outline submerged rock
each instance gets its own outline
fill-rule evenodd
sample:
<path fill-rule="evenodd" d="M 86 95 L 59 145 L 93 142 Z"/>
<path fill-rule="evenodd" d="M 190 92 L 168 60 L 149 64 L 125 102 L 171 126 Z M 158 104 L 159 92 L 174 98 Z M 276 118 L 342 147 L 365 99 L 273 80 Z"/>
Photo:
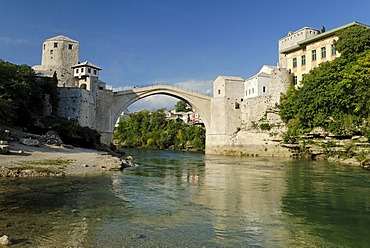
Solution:
<path fill-rule="evenodd" d="M 0 145 L 0 154 L 8 154 L 9 152 L 9 145 Z"/>
<path fill-rule="evenodd" d="M 0 245 L 8 245 L 12 244 L 12 243 L 8 237 L 9 236 L 3 235 L 4 236 L 0 237 Z"/>
<path fill-rule="evenodd" d="M 40 144 L 40 142 L 36 139 L 30 139 L 22 138 L 18 141 L 22 144 L 29 146 L 39 146 Z"/>

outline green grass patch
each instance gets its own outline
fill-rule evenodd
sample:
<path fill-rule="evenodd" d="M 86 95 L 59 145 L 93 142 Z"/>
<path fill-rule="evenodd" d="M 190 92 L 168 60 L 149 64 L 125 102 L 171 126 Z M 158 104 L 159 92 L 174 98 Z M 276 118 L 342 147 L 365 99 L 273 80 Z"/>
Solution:
<path fill-rule="evenodd" d="M 44 159 L 46 160 L 28 161 L 23 161 L 19 164 L 22 166 L 29 166 L 36 165 L 34 166 L 40 165 L 57 166 L 62 166 L 70 164 L 72 162 L 71 160 L 55 159 Z"/>
<path fill-rule="evenodd" d="M 58 172 L 65 168 L 68 164 L 72 163 L 72 160 L 56 159 L 43 159 L 45 160 L 27 161 L 23 161 L 19 163 L 15 166 L 10 169 L 15 170 L 34 170 L 35 172 L 42 173 L 53 173 Z"/>

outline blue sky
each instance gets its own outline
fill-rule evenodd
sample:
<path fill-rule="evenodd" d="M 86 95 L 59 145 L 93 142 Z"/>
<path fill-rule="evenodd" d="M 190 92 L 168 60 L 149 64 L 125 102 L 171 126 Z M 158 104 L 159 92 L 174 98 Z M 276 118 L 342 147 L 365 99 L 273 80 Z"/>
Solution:
<path fill-rule="evenodd" d="M 278 1 L 262 0 L 258 1 L 238 0 L 125 0 L 117 1 L 109 0 L 103 1 L 65 0 L 61 1 L 39 0 L 32 1 L 24 0 L 0 0 L 0 59 L 18 64 L 36 65 L 41 63 L 41 44 L 45 39 L 61 34 L 80 41 L 80 61 L 87 60 L 103 68 L 99 78 L 114 87 L 137 86 L 159 83 L 174 84 L 204 92 L 211 89 L 213 80 L 220 75 L 238 76 L 247 78 L 257 73 L 263 64 L 276 65 L 278 56 L 277 51 L 277 41 L 291 31 L 307 26 L 319 29 L 324 25 L 329 30 L 353 21 L 370 24 L 370 0 L 352 1 L 337 0 L 333 1 Z M 167 97 L 157 96 L 136 102 L 132 110 L 144 108 L 165 107 L 170 108 L 178 100 L 171 100 Z"/>

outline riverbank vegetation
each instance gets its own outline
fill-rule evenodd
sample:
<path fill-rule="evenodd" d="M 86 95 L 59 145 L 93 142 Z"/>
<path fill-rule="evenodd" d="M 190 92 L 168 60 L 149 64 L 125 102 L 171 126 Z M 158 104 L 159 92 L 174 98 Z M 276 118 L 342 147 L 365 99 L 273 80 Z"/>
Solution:
<path fill-rule="evenodd" d="M 115 144 L 122 147 L 135 147 L 161 149 L 174 149 L 178 150 L 185 149 L 189 149 L 201 151 L 205 149 L 205 132 L 204 127 L 188 125 L 179 120 L 167 120 L 164 111 L 165 110 L 162 109 L 152 112 L 145 110 L 131 114 L 129 118 L 119 123 L 119 124 L 114 133 Z"/>
<path fill-rule="evenodd" d="M 370 132 L 370 29 L 363 26 L 353 26 L 341 32 L 338 36 L 339 38 L 335 44 L 336 49 L 341 56 L 330 62 L 326 62 L 311 70 L 304 78 L 301 87 L 297 88 L 293 85 L 281 99 L 280 106 L 280 116 L 287 125 L 288 129 L 284 137 L 285 146 L 289 147 L 299 155 L 314 158 L 321 157 L 325 159 L 337 161 L 347 161 L 351 163 L 359 162 L 363 168 L 370 168 L 368 154 L 370 154 L 370 146 L 369 142 Z"/>
<path fill-rule="evenodd" d="M 304 78 L 302 87 L 296 89 L 293 84 L 285 95 L 281 97 L 280 110 L 280 115 L 282 119 L 288 126 L 288 131 L 285 136 L 285 141 L 289 143 L 295 142 L 300 135 L 309 132 L 315 128 L 322 128 L 326 131 L 336 135 L 362 135 L 370 138 L 370 36 L 370 29 L 362 26 L 355 26 L 342 31 L 338 36 L 339 38 L 335 45 L 337 51 L 342 55 L 331 62 L 320 63 L 320 65 L 309 72 Z"/>

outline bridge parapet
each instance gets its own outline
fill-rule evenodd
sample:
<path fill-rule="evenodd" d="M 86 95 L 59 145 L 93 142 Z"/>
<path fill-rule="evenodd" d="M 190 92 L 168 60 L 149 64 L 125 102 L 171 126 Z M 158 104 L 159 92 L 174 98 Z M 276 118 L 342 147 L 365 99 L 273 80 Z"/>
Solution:
<path fill-rule="evenodd" d="M 117 93 L 125 91 L 129 91 L 137 89 L 147 90 L 150 89 L 161 87 L 176 89 L 180 90 L 194 94 L 202 95 L 211 97 L 211 93 L 207 93 L 184 87 L 178 86 L 179 85 L 163 84 L 154 84 L 150 85 L 147 85 L 138 87 L 136 86 L 131 86 L 121 87 L 115 88 L 111 86 L 107 86 L 107 90 L 111 90 L 112 92 Z"/>

